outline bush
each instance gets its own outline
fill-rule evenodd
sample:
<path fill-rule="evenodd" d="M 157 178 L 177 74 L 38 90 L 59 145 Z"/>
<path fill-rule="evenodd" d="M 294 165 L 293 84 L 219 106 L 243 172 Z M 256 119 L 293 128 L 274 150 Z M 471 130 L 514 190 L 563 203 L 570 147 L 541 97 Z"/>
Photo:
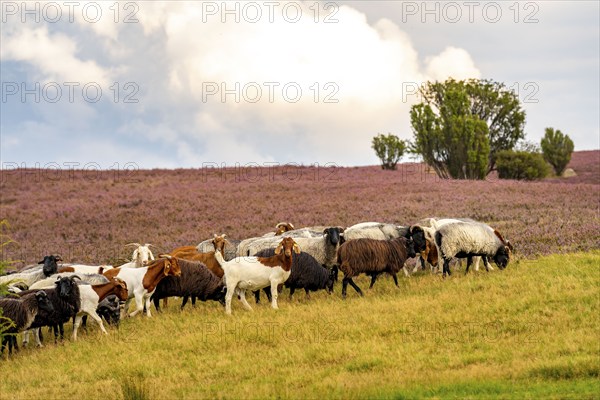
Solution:
<path fill-rule="evenodd" d="M 560 130 L 555 130 L 552 128 L 546 128 L 544 136 L 541 141 L 541 145 L 544 159 L 551 164 L 557 176 L 561 175 L 571 159 L 571 155 L 574 149 L 574 144 L 568 135 L 564 135 Z"/>
<path fill-rule="evenodd" d="M 499 178 L 504 179 L 529 180 L 535 180 L 542 179 L 548 175 L 551 170 L 540 153 L 536 153 L 521 151 L 516 152 L 507 150 L 498 153 L 497 162 L 497 167 Z"/>
<path fill-rule="evenodd" d="M 406 143 L 398 138 L 397 136 L 390 134 L 387 135 L 379 134 L 372 139 L 372 147 L 375 151 L 377 156 L 380 160 L 382 169 L 387 170 L 396 170 L 396 166 L 406 149 Z"/>

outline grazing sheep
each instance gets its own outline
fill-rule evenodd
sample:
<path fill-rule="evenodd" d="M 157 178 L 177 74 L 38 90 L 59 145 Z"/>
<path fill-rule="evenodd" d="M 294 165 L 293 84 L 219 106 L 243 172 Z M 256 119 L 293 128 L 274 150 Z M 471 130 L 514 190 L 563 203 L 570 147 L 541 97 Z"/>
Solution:
<path fill-rule="evenodd" d="M 421 269 L 425 269 L 425 263 L 428 256 L 428 252 L 426 248 L 426 241 L 430 241 L 433 245 L 435 242 L 435 231 L 445 224 L 457 222 L 470 222 L 477 223 L 479 222 L 469 218 L 445 218 L 441 219 L 435 218 L 426 218 L 409 227 L 409 234 L 415 241 L 415 250 L 421 254 L 420 261 Z M 473 260 L 475 264 L 475 270 L 479 271 L 479 264 L 481 257 L 475 256 Z M 432 272 L 439 271 L 437 262 L 436 264 L 430 264 Z M 418 268 L 417 263 L 412 271 L 415 272 Z M 488 269 L 493 269 L 489 264 Z M 459 260 L 461 264 L 463 263 Z"/>
<path fill-rule="evenodd" d="M 115 295 L 109 295 L 103 300 L 98 304 L 97 314 L 105 320 L 109 325 L 113 325 L 118 326 L 120 322 L 120 303 L 118 297 Z M 88 316 L 84 316 L 83 321 L 83 325 L 85 328 L 87 317 Z"/>
<path fill-rule="evenodd" d="M 62 261 L 62 257 L 51 255 L 46 257 L 41 261 L 37 263 L 42 265 L 28 268 L 20 272 L 0 277 L 0 284 L 22 283 L 29 287 L 34 283 L 58 272 L 58 261 Z"/>
<path fill-rule="evenodd" d="M 351 279 L 361 273 L 365 273 L 371 276 L 371 281 L 370 288 L 372 288 L 379 274 L 386 272 L 393 277 L 395 285 L 398 286 L 397 274 L 403 267 L 408 258 L 416 257 L 413 240 L 401 237 L 389 240 L 357 239 L 345 242 L 340 248 L 338 252 L 338 258 L 339 268 L 344 274 L 342 290 L 342 295 L 345 299 L 347 286 L 349 284 L 363 297 L 361 289 Z"/>
<path fill-rule="evenodd" d="M 443 267 L 443 275 L 450 274 L 449 263 L 452 258 L 467 258 L 467 265 L 465 273 L 468 273 L 469 268 L 472 263 L 474 256 L 481 256 L 484 262 L 487 271 L 489 267 L 488 257 L 492 258 L 496 264 L 500 269 L 504 269 L 510 260 L 510 256 L 513 248 L 509 241 L 505 241 L 501 234 L 487 225 L 482 223 L 474 222 L 454 222 L 442 226 L 435 233 L 435 242 L 438 250 L 439 258 L 439 267 Z"/>
<path fill-rule="evenodd" d="M 2 345 L 0 352 L 2 354 L 7 344 L 9 348 L 9 354 L 13 354 L 13 347 L 18 350 L 16 335 L 20 332 L 29 328 L 40 310 L 48 312 L 53 312 L 53 307 L 51 302 L 44 290 L 30 293 L 19 298 L 4 298 L 0 299 L 0 307 L 3 317 L 7 318 L 12 322 L 12 326 L 9 327 L 3 332 Z"/>
<path fill-rule="evenodd" d="M 115 294 L 111 294 L 99 302 L 97 307 L 96 312 L 102 319 L 110 325 L 118 326 L 120 322 L 120 318 L 121 310 L 119 298 Z M 81 326 L 86 330 L 87 320 L 87 315 L 83 315 L 82 322 Z"/>
<path fill-rule="evenodd" d="M 188 261 L 183 259 L 177 259 L 181 271 L 181 275 L 167 277 L 160 281 L 151 297 L 157 311 L 161 312 L 159 302 L 160 299 L 174 296 L 183 297 L 181 308 L 183 310 L 190 296 L 192 297 L 192 306 L 195 306 L 196 297 L 202 301 L 213 300 L 218 301 L 224 304 L 224 285 L 221 278 L 212 273 L 205 265 L 199 262 Z"/>
<path fill-rule="evenodd" d="M 285 287 L 290 289 L 290 301 L 296 289 L 304 289 L 306 294 L 307 299 L 310 299 L 310 291 L 314 291 L 326 289 L 328 293 L 332 292 L 337 273 L 337 266 L 332 269 L 328 269 L 319 264 L 316 259 L 307 253 L 303 252 L 293 257 L 291 273 L 285 283 Z M 261 250 L 257 255 L 259 257 L 270 257 L 275 255 L 274 249 Z M 269 298 L 270 293 L 265 290 Z"/>
<path fill-rule="evenodd" d="M 278 309 L 277 299 L 278 295 L 278 285 L 284 283 L 291 274 L 293 253 L 300 254 L 300 249 L 293 238 L 285 237 L 280 242 L 274 252 L 275 255 L 271 257 L 239 257 L 233 260 L 226 262 L 220 252 L 216 252 L 215 256 L 220 264 L 224 271 L 225 283 L 227 287 L 226 302 L 226 313 L 231 315 L 231 302 L 234 292 L 238 294 L 242 303 L 247 310 L 253 310 L 246 300 L 245 293 L 246 290 L 259 290 L 270 285 L 272 300 L 272 308 Z"/>

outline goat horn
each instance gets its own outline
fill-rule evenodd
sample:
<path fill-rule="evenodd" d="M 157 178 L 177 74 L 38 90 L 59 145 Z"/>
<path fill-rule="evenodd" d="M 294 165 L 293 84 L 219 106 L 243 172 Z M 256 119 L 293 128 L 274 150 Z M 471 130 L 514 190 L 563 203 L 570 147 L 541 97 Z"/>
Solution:
<path fill-rule="evenodd" d="M 71 275 L 73 276 L 71 278 L 73 279 L 78 278 L 76 279 L 82 280 L 79 276 L 75 275 Z"/>
<path fill-rule="evenodd" d="M 138 247 L 142 245 L 139 243 L 129 243 L 125 245 L 124 246 L 124 247 L 129 246 L 134 246 Z"/>

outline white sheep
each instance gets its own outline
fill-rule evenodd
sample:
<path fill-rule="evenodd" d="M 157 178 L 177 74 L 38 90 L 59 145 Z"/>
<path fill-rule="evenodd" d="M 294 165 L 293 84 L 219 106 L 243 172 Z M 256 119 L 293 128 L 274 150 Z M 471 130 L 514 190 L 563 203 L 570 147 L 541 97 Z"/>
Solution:
<path fill-rule="evenodd" d="M 425 239 L 430 242 L 431 246 L 435 245 L 435 238 L 434 240 L 435 231 L 446 224 L 458 222 L 470 222 L 477 223 L 477 221 L 467 218 L 445 218 L 441 219 L 435 218 L 425 218 L 409 228 L 410 234 L 412 235 L 416 229 L 421 228 Z M 415 238 L 416 240 L 415 244 L 421 254 L 420 260 L 423 267 L 424 268 L 426 261 L 423 257 L 423 251 L 425 248 L 425 244 L 417 238 Z M 473 257 L 474 267 L 477 272 L 479 269 L 480 256 Z M 432 272 L 441 272 L 436 265 L 430 265 Z M 412 272 L 416 272 L 419 264 L 418 261 Z M 487 268 L 494 269 L 488 263 Z"/>
<path fill-rule="evenodd" d="M 406 236 L 409 227 L 405 227 L 387 223 L 371 222 L 364 222 L 353 225 L 345 229 L 343 236 L 346 241 L 355 239 L 364 238 L 379 240 L 388 240 Z"/>
<path fill-rule="evenodd" d="M 447 274 L 450 275 L 449 262 L 453 257 L 462 258 L 467 258 L 467 262 L 466 273 L 467 273 L 472 262 L 473 256 L 482 256 L 486 270 L 489 266 L 488 257 L 491 257 L 500 269 L 504 269 L 508 264 L 513 248 L 509 241 L 505 241 L 501 234 L 487 225 L 482 223 L 474 222 L 452 222 L 444 225 L 435 231 L 435 243 L 438 251 L 439 259 L 439 268 L 442 268 L 444 276 Z"/>

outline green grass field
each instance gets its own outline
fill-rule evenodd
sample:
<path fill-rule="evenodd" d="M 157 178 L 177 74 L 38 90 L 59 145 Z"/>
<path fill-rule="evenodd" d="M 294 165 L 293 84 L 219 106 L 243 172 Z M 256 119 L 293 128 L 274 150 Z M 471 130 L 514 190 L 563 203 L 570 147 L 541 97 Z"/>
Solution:
<path fill-rule="evenodd" d="M 347 300 L 341 300 L 339 283 L 332 296 L 319 292 L 307 301 L 301 291 L 291 303 L 284 292 L 280 297 L 280 311 L 273 310 L 264 302 L 247 313 L 234 298 L 233 316 L 226 316 L 218 303 L 201 303 L 194 309 L 178 310 L 179 300 L 173 300 L 163 314 L 124 320 L 119 330 L 109 329 L 109 337 L 101 337 L 94 322 L 77 343 L 48 344 L 42 349 L 27 349 L 8 361 L 0 360 L 0 399 L 58 398 L 276 398 L 574 398 L 600 398 L 600 325 L 599 321 L 600 251 L 568 255 L 558 255 L 512 263 L 505 271 L 464 273 L 457 270 L 449 280 L 426 273 L 400 279 L 400 289 L 395 288 L 390 277 L 382 278 L 370 292 L 366 276 L 356 281 L 366 293 L 362 299 L 350 287 Z"/>

